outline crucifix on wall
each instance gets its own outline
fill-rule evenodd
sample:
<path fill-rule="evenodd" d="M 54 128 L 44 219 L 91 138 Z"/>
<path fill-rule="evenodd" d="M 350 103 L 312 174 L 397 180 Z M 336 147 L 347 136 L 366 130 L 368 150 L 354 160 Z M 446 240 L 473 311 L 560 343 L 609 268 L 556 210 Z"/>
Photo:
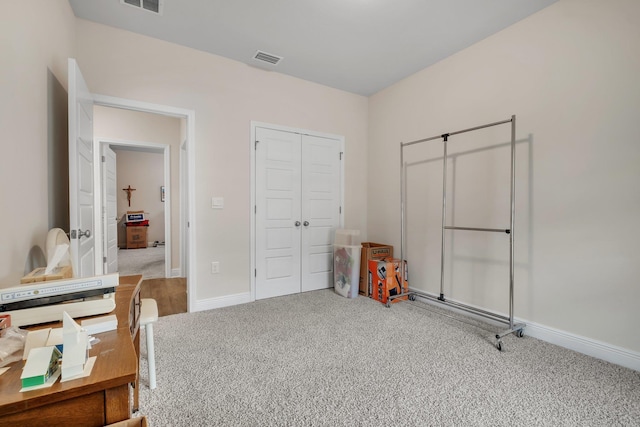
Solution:
<path fill-rule="evenodd" d="M 128 187 L 122 190 L 127 192 L 127 197 L 129 208 L 131 205 L 131 199 L 132 191 L 134 191 L 137 189 L 131 187 L 129 184 Z"/>

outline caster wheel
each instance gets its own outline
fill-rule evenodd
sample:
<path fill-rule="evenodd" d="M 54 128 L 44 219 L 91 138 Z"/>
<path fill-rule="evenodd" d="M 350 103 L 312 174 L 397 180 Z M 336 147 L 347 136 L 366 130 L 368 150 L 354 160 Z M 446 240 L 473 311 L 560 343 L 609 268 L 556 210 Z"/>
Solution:
<path fill-rule="evenodd" d="M 516 331 L 516 335 L 518 338 L 522 338 L 524 335 L 524 331 L 521 329 L 520 329 Z"/>
<path fill-rule="evenodd" d="M 496 347 L 499 351 L 503 351 L 503 346 L 501 341 L 499 341 L 496 343 Z"/>
<path fill-rule="evenodd" d="M 415 294 L 410 294 L 408 298 L 409 298 L 410 301 L 415 301 L 416 299 L 416 298 Z"/>
<path fill-rule="evenodd" d="M 388 309 L 389 307 L 390 309 L 391 305 L 390 301 L 387 301 L 385 305 Z"/>

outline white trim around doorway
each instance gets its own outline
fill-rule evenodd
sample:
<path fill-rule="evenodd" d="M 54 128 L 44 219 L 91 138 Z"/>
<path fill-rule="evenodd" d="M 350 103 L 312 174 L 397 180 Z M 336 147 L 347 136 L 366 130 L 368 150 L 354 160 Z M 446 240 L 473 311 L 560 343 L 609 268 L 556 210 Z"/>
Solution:
<path fill-rule="evenodd" d="M 186 147 L 187 180 L 181 180 L 181 187 L 183 181 L 187 181 L 186 188 L 181 188 L 181 193 L 187 194 L 187 199 L 186 209 L 181 210 L 180 224 L 186 224 L 186 227 L 180 226 L 180 253 L 187 253 L 185 271 L 181 272 L 187 277 L 187 312 L 195 311 L 197 307 L 197 281 L 195 265 L 196 255 L 195 235 L 196 237 L 195 204 L 196 185 L 195 176 L 195 111 L 186 109 L 102 95 L 94 94 L 94 104 L 103 106 L 157 114 L 186 119 L 186 124 L 185 147 Z M 100 151 L 98 140 L 94 139 L 94 152 Z M 165 171 L 167 167 L 168 156 L 165 155 Z M 96 199 L 96 206 L 101 206 L 101 201 Z M 190 238 L 186 236 L 183 230 L 188 230 Z M 95 223 L 102 225 L 102 219 Z M 99 250 L 102 254 L 102 247 L 100 242 Z M 169 271 L 172 276 L 175 272 Z M 169 179 L 167 174 L 164 179 Z M 172 192 L 168 192 L 169 197 Z"/>

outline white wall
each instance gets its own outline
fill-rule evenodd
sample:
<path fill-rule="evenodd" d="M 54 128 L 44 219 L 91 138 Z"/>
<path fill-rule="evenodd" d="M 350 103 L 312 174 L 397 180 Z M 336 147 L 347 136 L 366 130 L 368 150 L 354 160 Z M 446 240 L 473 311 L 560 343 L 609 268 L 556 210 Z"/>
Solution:
<path fill-rule="evenodd" d="M 195 165 L 196 241 L 196 260 L 197 300 L 250 292 L 250 124 L 251 120 L 345 136 L 346 156 L 345 226 L 365 231 L 367 218 L 361 207 L 366 206 L 366 176 L 367 98 L 264 70 L 198 51 L 83 20 L 77 20 L 78 62 L 90 88 L 94 93 L 195 110 Z M 212 210 L 210 201 L 213 196 L 225 198 L 224 210 Z M 221 273 L 215 276 L 210 273 L 210 261 L 219 261 Z"/>
<path fill-rule="evenodd" d="M 172 198 L 171 203 L 171 213 L 172 269 L 180 268 L 179 244 L 180 206 L 180 195 L 179 174 L 180 162 L 179 153 L 181 142 L 185 139 L 182 135 L 182 119 L 156 114 L 99 106 L 94 106 L 94 136 L 97 141 L 104 139 L 143 143 L 165 144 L 170 146 L 170 173 Z M 144 179 L 147 172 L 147 167 L 137 170 L 130 169 L 123 163 L 119 163 L 122 157 L 118 156 L 117 174 L 120 181 L 122 171 L 126 173 L 133 183 L 131 187 L 136 187 L 137 183 Z M 158 216 L 150 223 L 149 238 L 151 242 L 156 240 L 164 241 L 164 212 L 162 217 Z M 144 205 L 139 205 L 143 209 L 149 209 L 152 203 L 161 203 L 155 205 L 157 211 L 163 210 L 167 207 L 160 200 L 156 190 L 152 190 Z M 120 189 L 125 187 L 118 186 L 118 215 L 121 216 L 126 210 L 126 193 Z M 154 176 L 159 173 L 161 183 L 164 165 L 162 154 L 160 157 L 159 170 L 150 171 Z M 133 195 L 133 200 L 138 202 L 140 194 L 137 190 Z M 140 161 L 145 161 L 144 155 L 135 155 Z"/>
<path fill-rule="evenodd" d="M 34 245 L 43 246 L 50 219 L 48 189 L 51 164 L 46 150 L 65 120 L 58 87 L 66 88 L 66 58 L 76 56 L 90 87 L 96 93 L 190 109 L 196 111 L 196 142 L 197 298 L 202 299 L 249 291 L 250 120 L 254 120 L 346 136 L 346 227 L 367 231 L 369 240 L 399 244 L 399 143 L 518 115 L 518 154 L 516 240 L 516 315 L 532 322 L 640 352 L 638 266 L 640 153 L 638 112 L 640 108 L 639 3 L 634 0 L 563 0 L 368 99 L 127 32 L 75 19 L 66 0 L 40 2 L 0 0 L 0 132 L 6 154 L 0 161 L 0 220 L 3 242 L 0 246 L 0 286 L 15 285 L 25 272 L 28 255 Z M 497 131 L 489 137 L 452 140 L 452 150 L 457 150 L 449 184 L 455 187 L 453 222 L 477 220 L 479 225 L 504 224 L 503 148 L 467 152 L 504 143 L 508 137 Z M 408 189 L 412 225 L 409 258 L 412 286 L 437 290 L 439 271 L 439 155 L 436 145 L 411 156 L 413 180 Z M 450 245 L 447 290 L 474 303 L 498 307 L 505 292 L 497 287 L 505 274 L 505 257 L 499 236 L 478 238 L 457 233 Z M 225 209 L 213 211 L 210 207 L 211 196 L 225 196 Z M 213 259 L 221 262 L 221 275 L 211 277 L 208 266 Z M 470 284 L 477 285 L 472 293 L 464 287 Z"/>
<path fill-rule="evenodd" d="M 118 217 L 122 218 L 127 211 L 145 211 L 149 224 L 147 230 L 147 242 L 151 245 L 156 241 L 165 242 L 164 227 L 165 203 L 161 201 L 160 189 L 163 184 L 164 156 L 162 153 L 154 153 L 124 150 L 114 147 L 117 163 L 117 184 L 118 196 L 117 201 Z M 127 198 L 127 193 L 121 189 L 126 188 L 130 185 L 133 189 L 130 202 Z M 118 242 L 120 248 L 126 248 L 126 237 L 121 240 L 120 232 Z"/>
<path fill-rule="evenodd" d="M 59 226 L 64 223 L 64 210 L 50 204 L 48 181 L 53 177 L 60 177 L 60 171 L 49 161 L 48 151 L 53 147 L 66 144 L 66 115 L 67 58 L 75 55 L 75 18 L 67 0 L 55 0 L 42 2 L 1 0 L 0 5 L 0 142 L 4 154 L 0 158 L 0 232 L 2 239 L 0 246 L 0 287 L 15 286 L 28 268 L 27 260 L 32 247 L 43 248 L 49 226 Z M 68 182 L 54 186 L 58 200 L 68 196 Z M 65 218 L 68 226 L 68 206 Z M 50 213 L 50 205 L 56 211 Z"/>
<path fill-rule="evenodd" d="M 516 316 L 532 322 L 638 352 L 640 347 L 639 323 L 640 277 L 640 201 L 638 190 L 640 179 L 640 119 L 640 57 L 638 53 L 640 2 L 633 0 L 564 0 L 370 97 L 369 134 L 369 171 L 375 171 L 377 185 L 369 187 L 369 239 L 399 245 L 399 141 L 406 142 L 509 118 L 517 113 L 516 258 Z M 458 226 L 501 227 L 508 222 L 508 152 L 500 145 L 510 140 L 508 127 L 451 139 L 449 188 L 452 216 L 446 219 Z M 439 293 L 442 143 L 438 142 L 411 151 L 408 190 L 408 259 L 413 287 Z M 508 243 L 506 237 L 459 232 L 447 236 L 446 292 L 466 302 L 506 311 Z M 380 195 L 386 195 L 387 205 L 379 205 Z"/>

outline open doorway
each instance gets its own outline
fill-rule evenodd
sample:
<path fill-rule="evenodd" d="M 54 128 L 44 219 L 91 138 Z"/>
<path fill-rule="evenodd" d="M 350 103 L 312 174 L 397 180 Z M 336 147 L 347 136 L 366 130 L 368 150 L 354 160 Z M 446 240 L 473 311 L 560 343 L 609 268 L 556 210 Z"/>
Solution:
<path fill-rule="evenodd" d="M 179 177 L 177 169 L 184 166 L 180 163 L 183 119 L 156 114 L 108 107 L 94 106 L 94 128 L 101 155 L 100 168 L 102 203 L 101 207 L 102 225 L 103 268 L 105 273 L 118 272 L 121 276 L 142 275 L 141 297 L 156 299 L 159 316 L 187 312 L 186 278 L 181 274 L 185 263 L 182 254 L 180 216 L 181 190 L 178 179 L 172 179 L 171 170 Z M 134 141 L 128 138 L 145 139 Z"/>
<path fill-rule="evenodd" d="M 118 99 L 96 96 L 94 108 L 94 135 L 96 158 L 100 171 L 96 170 L 96 178 L 100 202 L 96 202 L 97 210 L 96 223 L 102 225 L 99 246 L 102 250 L 103 271 L 109 272 L 112 267 L 122 275 L 141 274 L 143 278 L 141 295 L 158 299 L 160 315 L 188 311 L 187 292 L 190 267 L 188 244 L 190 201 L 188 181 L 190 163 L 188 159 L 189 143 L 189 112 L 175 113 L 170 107 L 156 106 Z M 130 248 L 127 241 L 126 212 L 141 211 L 145 236 L 140 239 L 144 243 L 135 249 Z M 115 176 L 112 192 L 105 189 L 106 179 L 104 171 L 105 150 L 112 152 L 115 158 Z M 163 308 L 162 295 L 172 295 L 170 299 L 175 300 L 176 288 L 184 301 L 181 308 L 169 307 L 167 312 Z M 109 265 L 109 259 L 115 254 L 118 260 L 113 267 Z M 160 295 L 149 295 L 149 290 L 156 291 L 161 288 Z M 109 203 L 118 206 L 109 210 Z M 108 201 L 108 195 L 112 193 L 112 201 Z M 116 232 L 109 233 L 110 225 Z M 125 256 L 127 264 L 122 263 Z"/>
<path fill-rule="evenodd" d="M 138 142 L 114 142 L 110 140 L 99 140 L 102 156 L 101 168 L 102 174 L 103 252 L 107 255 L 103 258 L 105 273 L 118 272 L 122 275 L 141 274 L 144 280 L 155 278 L 168 278 L 181 275 L 181 263 L 172 269 L 172 247 L 179 244 L 179 239 L 167 238 L 175 227 L 179 227 L 179 218 L 172 218 L 171 209 L 166 202 L 166 194 L 170 177 L 171 149 L 170 145 L 152 144 L 142 144 Z"/>
<path fill-rule="evenodd" d="M 179 157 L 182 123 L 184 119 L 152 113 L 101 106 L 94 106 L 94 138 L 99 144 L 101 172 L 101 210 L 103 261 L 105 272 L 118 272 L 126 274 L 142 274 L 144 279 L 178 277 L 182 275 L 179 214 L 180 193 L 179 172 L 172 178 L 171 171 L 178 172 L 180 167 Z"/>

